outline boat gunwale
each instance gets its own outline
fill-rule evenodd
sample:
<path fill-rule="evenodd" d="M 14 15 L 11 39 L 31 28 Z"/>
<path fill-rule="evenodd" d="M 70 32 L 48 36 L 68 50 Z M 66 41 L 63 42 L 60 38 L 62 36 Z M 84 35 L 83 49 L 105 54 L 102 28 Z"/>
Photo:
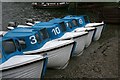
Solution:
<path fill-rule="evenodd" d="M 60 48 L 62 48 L 76 43 L 74 41 L 68 44 L 57 47 L 55 47 L 55 48 L 44 51 L 33 53 L 23 53 L 26 55 L 34 55 L 44 53 L 48 52 L 47 53 L 51 51 L 56 50 Z M 63 40 L 59 40 L 57 41 L 61 41 Z"/>
<path fill-rule="evenodd" d="M 5 72 L 3 71 L 8 71 L 12 69 L 16 69 L 22 67 L 33 63 L 37 63 L 37 62 L 47 59 L 44 57 L 41 59 L 37 60 L 27 63 L 20 65 L 9 68 L 2 70 L 4 69 L 0 70 L 0 71 Z"/>
<path fill-rule="evenodd" d="M 106 25 L 104 24 L 101 24 L 97 25 L 91 27 L 96 27 L 94 28 L 101 26 Z M 87 27 L 89 26 L 84 26 Z"/>

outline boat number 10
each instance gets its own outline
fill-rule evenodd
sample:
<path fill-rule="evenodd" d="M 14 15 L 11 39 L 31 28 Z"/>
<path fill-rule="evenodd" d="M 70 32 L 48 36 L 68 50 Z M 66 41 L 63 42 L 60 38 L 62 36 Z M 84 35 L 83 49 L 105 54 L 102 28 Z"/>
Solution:
<path fill-rule="evenodd" d="M 52 29 L 52 32 L 56 35 L 60 34 L 60 30 L 59 27 L 55 27 L 57 28 Z"/>
<path fill-rule="evenodd" d="M 31 44 L 36 44 L 37 42 L 36 37 L 33 35 L 34 36 L 30 36 L 29 39 L 31 40 Z"/>

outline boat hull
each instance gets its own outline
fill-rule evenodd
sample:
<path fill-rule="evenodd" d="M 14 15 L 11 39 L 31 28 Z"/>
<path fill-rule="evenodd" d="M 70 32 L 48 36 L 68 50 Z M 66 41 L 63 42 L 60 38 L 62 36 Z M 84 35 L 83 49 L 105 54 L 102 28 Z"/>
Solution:
<path fill-rule="evenodd" d="M 101 26 L 97 26 L 96 29 L 96 30 L 93 36 L 93 41 L 95 41 L 99 40 L 100 37 L 102 32 L 103 26 L 104 25 L 99 25 Z"/>
<path fill-rule="evenodd" d="M 56 9 L 67 8 L 68 6 L 68 5 L 56 6 L 47 6 L 37 5 L 33 5 L 33 8 L 37 8 L 44 9 Z"/>
<path fill-rule="evenodd" d="M 69 44 L 69 45 L 62 47 L 58 49 L 57 49 L 47 52 L 48 60 L 47 68 L 48 67 L 49 68 L 60 69 L 64 69 L 67 65 L 65 64 L 68 64 L 71 54 L 72 51 L 71 51 L 73 47 L 73 44 Z"/>
<path fill-rule="evenodd" d="M 76 38 L 72 39 L 76 42 L 76 47 L 74 53 L 73 51 L 73 56 L 78 56 L 82 55 L 83 51 L 85 47 L 85 39 L 87 35 L 83 35 L 83 36 Z"/>
<path fill-rule="evenodd" d="M 66 42 L 69 42 L 67 41 L 60 41 L 56 40 L 49 42 L 47 45 L 47 42 L 45 46 L 44 44 L 44 48 L 49 48 L 52 46 L 56 45 L 55 44 L 59 46 L 58 47 L 57 46 L 53 48 L 49 49 L 45 49 L 47 50 L 43 49 L 43 51 L 41 51 L 41 47 L 39 51 L 38 49 L 37 52 L 33 51 L 28 52 L 24 52 L 25 55 L 42 55 L 48 57 L 48 61 L 47 68 L 59 69 L 63 69 L 66 67 L 64 66 L 68 66 L 65 64 L 68 64 L 72 51 L 74 47 L 75 42 L 71 40 L 71 42 L 66 44 Z M 62 46 L 60 46 L 58 45 L 60 45 Z M 63 42 L 65 43 L 62 43 Z"/>
<path fill-rule="evenodd" d="M 68 8 L 69 4 L 60 4 L 58 5 L 54 4 L 50 5 L 42 4 L 39 3 L 35 4 L 33 2 L 32 7 L 34 8 L 47 9 L 54 9 L 52 8 L 57 9 L 61 8 L 59 9 L 64 8 Z"/>
<path fill-rule="evenodd" d="M 80 56 L 82 54 L 85 47 L 85 40 L 87 35 L 81 35 L 83 36 L 79 36 L 71 38 L 62 38 L 62 40 L 68 40 L 73 39 L 71 40 L 75 41 L 76 44 L 74 45 L 76 46 L 72 54 L 72 56 Z"/>
<path fill-rule="evenodd" d="M 87 36 L 88 32 L 67 32 L 65 35 L 58 39 L 61 40 L 71 40 L 75 41 L 76 45 L 75 43 L 76 48 L 75 46 L 73 53 L 72 54 L 72 56 L 80 56 L 82 54 L 85 47 L 85 40 Z"/>
<path fill-rule="evenodd" d="M 77 28 L 72 32 L 86 32 L 87 30 L 88 33 L 85 37 L 84 39 L 85 43 L 85 47 L 87 47 L 91 44 L 93 35 L 95 30 L 96 29 L 89 29 L 85 28 L 87 29 L 83 28 L 85 29 L 81 28 Z"/>
<path fill-rule="evenodd" d="M 85 43 L 85 47 L 87 47 L 91 44 L 93 35 L 94 34 L 94 30 L 90 31 L 88 31 L 88 34 L 85 40 L 86 44 Z"/>
<path fill-rule="evenodd" d="M 93 27 L 97 28 L 96 29 L 93 36 L 93 41 L 95 41 L 99 40 L 100 37 L 104 26 L 104 22 L 103 21 L 100 23 L 89 23 L 84 26 L 87 27 L 91 27 L 89 26 Z"/>
<path fill-rule="evenodd" d="M 2 77 L 3 79 L 10 78 L 41 78 L 42 75 L 41 75 L 43 71 L 44 63 L 44 59 L 39 61 L 38 61 L 24 65 L 10 69 L 4 70 L 2 72 Z"/>

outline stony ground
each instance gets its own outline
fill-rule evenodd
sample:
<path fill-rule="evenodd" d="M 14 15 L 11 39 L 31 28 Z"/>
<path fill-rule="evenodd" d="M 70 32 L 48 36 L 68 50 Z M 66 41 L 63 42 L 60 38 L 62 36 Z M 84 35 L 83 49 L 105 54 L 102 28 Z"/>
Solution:
<path fill-rule="evenodd" d="M 45 80 L 50 79 L 59 79 L 64 78 L 70 80 L 68 79 L 85 78 L 117 78 L 118 76 L 118 51 L 120 48 L 118 48 L 120 41 L 119 36 L 120 34 L 119 29 L 120 31 L 120 27 L 119 25 L 107 24 L 106 25 L 104 28 L 100 39 L 97 41 L 92 42 L 90 46 L 84 50 L 84 52 L 81 56 L 77 57 L 72 57 L 68 66 L 63 70 L 57 70 L 47 69 L 46 75 L 45 76 Z M 10 21 L 19 21 L 20 23 L 24 23 L 22 22 L 25 21 L 26 17 L 27 18 L 35 17 L 33 18 L 40 17 L 38 18 L 43 21 L 47 20 L 45 18 L 51 19 L 49 18 L 54 18 L 56 15 L 61 17 L 61 14 L 64 16 L 69 13 L 64 12 L 60 13 L 60 11 L 59 10 L 55 10 L 54 12 L 50 10 L 43 10 L 39 9 L 39 10 L 32 9 L 30 3 L 3 3 L 2 12 L 3 12 L 2 17 L 3 24 L 2 26 L 3 30 L 6 30 L 7 24 Z"/>

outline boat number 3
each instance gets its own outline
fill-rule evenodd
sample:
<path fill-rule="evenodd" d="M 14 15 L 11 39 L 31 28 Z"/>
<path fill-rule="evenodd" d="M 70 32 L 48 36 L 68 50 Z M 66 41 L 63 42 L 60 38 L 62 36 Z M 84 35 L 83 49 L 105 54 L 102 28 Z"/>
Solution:
<path fill-rule="evenodd" d="M 52 29 L 52 31 L 55 35 L 60 34 L 60 30 L 59 27 L 55 27 L 57 28 Z"/>
<path fill-rule="evenodd" d="M 83 24 L 83 23 L 82 19 L 79 19 L 79 23 L 82 24 Z"/>
<path fill-rule="evenodd" d="M 34 36 L 30 36 L 29 39 L 31 40 L 31 44 L 36 44 L 37 42 L 36 37 L 33 35 Z"/>

